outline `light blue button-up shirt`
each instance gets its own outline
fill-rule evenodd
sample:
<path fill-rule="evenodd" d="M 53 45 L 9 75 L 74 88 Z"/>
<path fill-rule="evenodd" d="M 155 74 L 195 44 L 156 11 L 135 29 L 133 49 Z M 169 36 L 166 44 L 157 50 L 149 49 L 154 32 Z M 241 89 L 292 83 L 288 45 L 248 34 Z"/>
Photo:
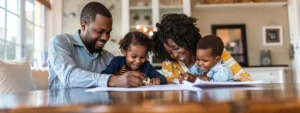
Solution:
<path fill-rule="evenodd" d="M 61 34 L 57 35 L 50 41 L 49 50 L 49 78 L 48 76 L 49 84 L 49 88 L 52 89 L 62 88 L 85 87 L 83 88 L 90 87 L 107 87 L 107 83 L 109 79 L 110 75 L 106 74 L 100 74 L 101 71 L 105 69 L 110 62 L 114 57 L 112 54 L 105 50 L 100 53 L 90 53 L 85 46 L 82 41 L 79 34 L 80 30 L 73 35 L 65 34 Z"/>
<path fill-rule="evenodd" d="M 214 82 L 233 82 L 234 80 L 232 72 L 229 67 L 225 64 L 224 64 L 222 60 L 214 66 L 208 71 L 206 75 L 212 80 L 209 81 Z M 204 73 L 201 69 L 197 64 L 194 64 L 188 71 L 188 73 L 190 73 L 194 75 L 200 75 L 200 76 L 204 75 Z"/>

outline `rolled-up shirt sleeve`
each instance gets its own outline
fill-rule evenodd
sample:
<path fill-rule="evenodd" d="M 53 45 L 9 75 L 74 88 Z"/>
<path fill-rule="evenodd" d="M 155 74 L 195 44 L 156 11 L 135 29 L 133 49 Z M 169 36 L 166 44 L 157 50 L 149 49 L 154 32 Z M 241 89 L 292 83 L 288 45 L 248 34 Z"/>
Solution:
<path fill-rule="evenodd" d="M 58 77 L 62 85 L 62 87 L 66 88 L 79 87 L 85 87 L 83 88 L 90 87 L 107 87 L 107 83 L 111 75 L 109 74 L 103 74 L 87 71 L 77 67 L 74 61 L 73 57 L 71 53 L 73 48 L 72 49 L 72 44 L 67 39 L 56 36 L 51 40 L 49 48 L 49 62 L 51 67 L 54 72 Z"/>

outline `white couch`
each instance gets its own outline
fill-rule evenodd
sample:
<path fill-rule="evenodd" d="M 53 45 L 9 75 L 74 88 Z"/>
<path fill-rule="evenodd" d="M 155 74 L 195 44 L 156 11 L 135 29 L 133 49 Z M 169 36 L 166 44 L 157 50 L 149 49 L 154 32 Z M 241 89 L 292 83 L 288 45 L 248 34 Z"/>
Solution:
<path fill-rule="evenodd" d="M 26 60 L 6 60 L 0 59 L 0 93 L 6 93 L 23 92 L 35 90 L 48 89 L 48 69 L 31 69 L 30 65 L 29 64 Z"/>

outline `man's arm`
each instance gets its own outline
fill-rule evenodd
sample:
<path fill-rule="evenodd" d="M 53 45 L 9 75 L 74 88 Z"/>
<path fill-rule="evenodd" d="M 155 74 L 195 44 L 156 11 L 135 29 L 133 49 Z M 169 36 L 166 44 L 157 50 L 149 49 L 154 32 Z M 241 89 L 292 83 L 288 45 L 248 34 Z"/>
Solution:
<path fill-rule="evenodd" d="M 78 68 L 75 63 L 73 57 L 75 57 L 71 55 L 72 49 L 72 43 L 63 35 L 58 35 L 53 38 L 50 43 L 49 48 L 49 61 L 51 65 L 51 67 L 54 71 L 60 80 L 63 86 L 63 87 L 67 88 L 76 87 L 99 87 L 97 86 L 103 87 L 107 87 L 107 83 L 110 77 L 110 75 L 106 74 L 102 74 L 88 71 Z"/>

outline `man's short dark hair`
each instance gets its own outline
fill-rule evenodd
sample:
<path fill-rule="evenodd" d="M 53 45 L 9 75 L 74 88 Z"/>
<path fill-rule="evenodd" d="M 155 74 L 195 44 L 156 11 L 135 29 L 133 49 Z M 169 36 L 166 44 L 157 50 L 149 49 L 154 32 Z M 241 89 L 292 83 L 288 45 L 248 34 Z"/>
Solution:
<path fill-rule="evenodd" d="M 96 15 L 99 14 L 100 14 L 106 17 L 111 18 L 112 16 L 109 10 L 102 4 L 98 2 L 91 2 L 87 4 L 87 6 L 86 4 L 82 10 L 80 20 L 80 24 L 83 20 L 88 26 L 91 22 L 95 21 Z"/>
<path fill-rule="evenodd" d="M 217 56 L 221 56 L 223 52 L 224 46 L 223 42 L 222 42 L 221 38 L 215 35 L 208 35 L 204 37 L 200 40 L 199 41 L 197 45 L 197 49 L 212 49 L 212 56 L 216 57 Z"/>

